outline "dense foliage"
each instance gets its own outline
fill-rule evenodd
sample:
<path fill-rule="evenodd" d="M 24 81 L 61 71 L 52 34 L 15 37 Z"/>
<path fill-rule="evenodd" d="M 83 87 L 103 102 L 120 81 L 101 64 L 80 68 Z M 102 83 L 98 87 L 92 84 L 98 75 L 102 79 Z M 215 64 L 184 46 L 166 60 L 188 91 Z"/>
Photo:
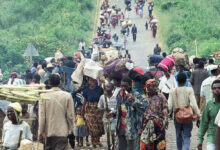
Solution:
<path fill-rule="evenodd" d="M 186 50 L 188 54 L 192 55 L 196 55 L 196 44 L 198 48 L 198 55 L 201 56 L 208 57 L 209 55 L 217 50 L 220 50 L 220 0 L 208 0 L 210 1 L 202 0 L 155 0 L 156 8 L 158 13 L 156 14 L 160 21 L 159 24 L 159 35 L 162 41 L 163 46 L 165 50 L 170 51 L 176 47 L 181 47 Z"/>
<path fill-rule="evenodd" d="M 1 65 L 0 67 L 4 73 L 4 77 L 8 77 L 8 75 L 11 71 L 24 72 L 28 65 L 29 65 L 27 59 L 22 56 L 29 42 L 32 42 L 38 51 L 41 56 L 33 58 L 39 60 L 49 56 L 54 56 L 54 53 L 59 49 L 66 55 L 73 55 L 73 52 L 77 50 L 78 43 L 82 38 L 88 43 L 91 38 L 94 21 L 94 11 L 96 0 L 0 0 L 0 36 L 1 34 L 0 43 L 0 61 Z"/>

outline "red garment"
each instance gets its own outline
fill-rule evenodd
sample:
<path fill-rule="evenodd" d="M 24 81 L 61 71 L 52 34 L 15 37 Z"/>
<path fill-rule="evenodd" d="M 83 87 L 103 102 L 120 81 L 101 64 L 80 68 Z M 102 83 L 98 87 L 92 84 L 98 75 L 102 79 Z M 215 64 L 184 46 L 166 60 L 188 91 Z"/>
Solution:
<path fill-rule="evenodd" d="M 126 110 L 123 110 L 122 106 L 121 109 L 121 119 L 120 128 L 125 129 L 126 129 L 126 124 L 125 122 L 126 118 Z M 124 95 L 124 91 L 121 91 L 120 94 L 123 102 L 125 100 L 124 97 L 125 93 Z M 123 105 L 122 103 L 121 105 Z"/>

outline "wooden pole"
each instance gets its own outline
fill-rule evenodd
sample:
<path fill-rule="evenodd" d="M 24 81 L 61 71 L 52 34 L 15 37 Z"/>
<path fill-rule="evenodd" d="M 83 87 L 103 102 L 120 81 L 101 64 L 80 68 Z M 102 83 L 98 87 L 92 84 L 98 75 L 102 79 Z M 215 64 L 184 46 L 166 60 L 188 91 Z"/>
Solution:
<path fill-rule="evenodd" d="M 197 40 L 195 40 L 196 52 L 196 58 L 198 55 L 198 51 Z"/>

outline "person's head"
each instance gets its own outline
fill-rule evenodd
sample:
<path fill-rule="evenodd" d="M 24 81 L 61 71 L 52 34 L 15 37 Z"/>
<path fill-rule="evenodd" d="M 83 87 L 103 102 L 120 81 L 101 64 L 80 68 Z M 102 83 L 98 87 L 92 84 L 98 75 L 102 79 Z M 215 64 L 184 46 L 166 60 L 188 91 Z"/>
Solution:
<path fill-rule="evenodd" d="M 127 49 L 126 52 L 127 55 L 129 53 Z"/>
<path fill-rule="evenodd" d="M 23 116 L 27 114 L 28 114 L 28 105 L 24 103 L 21 103 L 22 110 L 22 114 Z"/>
<path fill-rule="evenodd" d="M 78 107 L 77 110 L 77 115 L 82 115 L 82 107 Z"/>
<path fill-rule="evenodd" d="M 212 89 L 213 96 L 217 99 L 217 98 L 220 99 L 220 80 L 218 79 L 213 82 L 211 87 Z"/>
<path fill-rule="evenodd" d="M 42 69 L 46 69 L 47 65 L 46 61 L 45 63 L 42 64 Z"/>
<path fill-rule="evenodd" d="M 90 87 L 94 88 L 96 85 L 96 80 L 94 79 L 89 77 L 88 80 L 89 87 Z"/>
<path fill-rule="evenodd" d="M 108 93 L 112 93 L 112 92 L 114 89 L 114 84 L 110 82 L 108 84 L 107 82 L 105 89 L 106 87 L 106 92 Z"/>
<path fill-rule="evenodd" d="M 170 73 L 168 71 L 164 71 L 164 75 L 168 78 L 170 77 Z"/>
<path fill-rule="evenodd" d="M 162 55 L 164 58 L 167 56 L 166 52 L 163 52 Z"/>
<path fill-rule="evenodd" d="M 39 74 L 34 74 L 33 79 L 34 82 L 39 84 L 40 82 L 41 77 L 40 76 Z"/>
<path fill-rule="evenodd" d="M 119 78 L 113 78 L 112 81 L 113 79 L 113 83 L 115 87 L 120 87 L 121 83 L 121 79 Z"/>
<path fill-rule="evenodd" d="M 52 73 L 52 72 L 54 68 L 54 66 L 50 63 L 48 64 L 47 65 L 47 71 L 51 73 Z"/>
<path fill-rule="evenodd" d="M 198 68 L 203 69 L 204 67 L 204 62 L 203 61 L 199 61 L 198 66 Z"/>
<path fill-rule="evenodd" d="M 10 75 L 10 78 L 17 78 L 18 74 L 16 72 L 12 72 Z"/>
<path fill-rule="evenodd" d="M 156 47 L 159 47 L 159 44 L 156 44 Z"/>
<path fill-rule="evenodd" d="M 135 27 L 137 25 L 134 24 L 133 26 Z"/>
<path fill-rule="evenodd" d="M 195 65 L 198 64 L 200 60 L 199 61 L 199 57 L 198 59 L 197 57 L 193 59 L 193 62 Z"/>
<path fill-rule="evenodd" d="M 33 65 L 36 69 L 38 65 L 38 64 L 36 61 Z"/>
<path fill-rule="evenodd" d="M 214 64 L 214 61 L 211 57 L 209 60 L 209 64 Z"/>
<path fill-rule="evenodd" d="M 180 86 L 181 86 L 185 85 L 187 78 L 186 74 L 182 73 L 179 73 L 177 76 L 177 81 L 179 85 Z"/>
<path fill-rule="evenodd" d="M 184 66 L 182 65 L 178 65 L 177 68 L 178 71 L 180 72 L 184 71 Z"/>
<path fill-rule="evenodd" d="M 49 78 L 49 85 L 52 87 L 59 87 L 61 80 L 60 75 L 56 73 L 54 73 L 50 75 Z"/>
<path fill-rule="evenodd" d="M 19 116 L 23 115 L 22 114 L 22 109 L 21 105 L 17 102 L 9 104 L 9 105 L 7 109 L 7 116 L 10 121 L 14 124 L 18 124 L 19 122 Z"/>
<path fill-rule="evenodd" d="M 132 84 L 132 80 L 128 77 L 124 77 L 121 82 L 121 88 L 123 91 L 127 91 L 130 92 L 131 90 Z"/>
<path fill-rule="evenodd" d="M 154 79 L 150 79 L 146 81 L 145 85 L 149 94 L 153 95 L 157 93 L 158 82 Z"/>

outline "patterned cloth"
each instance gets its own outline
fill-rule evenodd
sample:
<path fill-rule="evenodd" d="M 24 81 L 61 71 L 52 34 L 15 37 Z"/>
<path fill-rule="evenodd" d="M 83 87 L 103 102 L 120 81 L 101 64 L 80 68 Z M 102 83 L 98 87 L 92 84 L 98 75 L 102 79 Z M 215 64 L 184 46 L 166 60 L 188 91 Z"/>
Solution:
<path fill-rule="evenodd" d="M 121 129 L 120 124 L 121 126 L 122 116 L 122 107 L 124 103 L 126 110 L 125 126 L 126 125 L 125 131 L 125 135 L 127 140 L 135 140 L 138 136 L 139 133 L 137 132 L 140 130 L 142 121 L 142 115 L 146 109 L 148 105 L 148 103 L 146 99 L 141 95 L 137 92 L 132 92 L 133 97 L 134 95 L 135 100 L 133 103 L 132 100 L 128 99 L 123 100 L 123 104 L 121 94 L 118 94 L 117 99 L 117 111 L 116 116 L 117 124 L 116 131 L 117 129 L 117 134 L 119 134 L 119 130 Z"/>
<path fill-rule="evenodd" d="M 163 95 L 159 93 L 158 94 L 153 96 L 154 97 L 147 97 L 148 101 L 149 101 L 149 105 L 144 114 L 143 115 L 143 123 L 141 135 L 140 150 L 162 150 L 166 149 L 166 144 L 165 133 L 166 125 L 168 121 L 167 116 L 163 113 L 164 111 L 168 112 L 168 106 L 167 101 L 164 95 Z"/>
<path fill-rule="evenodd" d="M 101 114 L 101 110 L 100 112 L 97 106 L 99 104 L 96 102 L 87 102 L 85 108 L 85 117 L 87 125 L 89 131 L 89 135 L 91 135 L 92 140 L 92 144 L 95 145 L 101 144 L 100 143 L 100 138 L 103 134 L 104 136 L 104 128 L 102 120 L 103 114 L 102 112 Z"/>

